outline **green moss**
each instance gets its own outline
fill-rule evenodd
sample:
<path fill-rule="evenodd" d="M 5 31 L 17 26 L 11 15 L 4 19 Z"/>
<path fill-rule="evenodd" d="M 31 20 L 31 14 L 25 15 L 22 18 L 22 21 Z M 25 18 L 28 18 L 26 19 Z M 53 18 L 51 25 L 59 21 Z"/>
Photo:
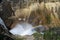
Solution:
<path fill-rule="evenodd" d="M 44 35 L 44 39 L 47 40 L 60 40 L 60 33 L 59 35 L 57 30 L 60 28 L 56 29 L 58 28 L 51 28 L 45 32 Z"/>

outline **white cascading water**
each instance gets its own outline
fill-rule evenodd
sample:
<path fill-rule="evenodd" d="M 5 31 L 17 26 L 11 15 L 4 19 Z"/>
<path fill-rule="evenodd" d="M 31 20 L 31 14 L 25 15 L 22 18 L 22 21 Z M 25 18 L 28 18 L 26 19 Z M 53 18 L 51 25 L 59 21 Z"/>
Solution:
<path fill-rule="evenodd" d="M 0 24 L 3 25 L 4 29 L 8 30 L 4 23 L 4 22 L 0 17 Z"/>
<path fill-rule="evenodd" d="M 9 31 L 14 35 L 21 35 L 19 36 L 31 35 L 34 33 L 35 33 L 35 31 L 31 24 L 25 23 L 18 24 L 20 23 L 16 24 L 16 26 L 12 29 Z"/>

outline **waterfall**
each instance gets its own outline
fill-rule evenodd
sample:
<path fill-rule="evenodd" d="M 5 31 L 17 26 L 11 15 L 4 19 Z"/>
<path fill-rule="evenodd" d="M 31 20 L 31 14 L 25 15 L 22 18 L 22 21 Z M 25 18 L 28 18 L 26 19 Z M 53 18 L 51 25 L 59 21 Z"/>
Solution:
<path fill-rule="evenodd" d="M 8 30 L 4 23 L 4 22 L 0 17 L 0 24 L 4 26 L 4 29 Z"/>
<path fill-rule="evenodd" d="M 11 33 L 14 35 L 21 35 L 19 36 L 31 35 L 34 33 L 35 33 L 35 31 L 31 24 L 27 23 L 23 23 L 25 22 L 16 24 L 16 26 L 10 30 L 10 34 Z"/>

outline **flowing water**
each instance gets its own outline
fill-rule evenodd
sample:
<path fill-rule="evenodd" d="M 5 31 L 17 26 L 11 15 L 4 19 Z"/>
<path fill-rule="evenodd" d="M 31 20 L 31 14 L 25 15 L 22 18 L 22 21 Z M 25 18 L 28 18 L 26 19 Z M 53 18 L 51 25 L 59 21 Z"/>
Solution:
<path fill-rule="evenodd" d="M 23 23 L 19 24 L 20 23 L 16 24 L 16 26 L 12 29 L 9 31 L 14 35 L 21 35 L 19 36 L 31 35 L 34 33 L 35 33 L 35 31 L 31 24 L 27 23 Z"/>
<path fill-rule="evenodd" d="M 0 24 L 4 26 L 3 27 L 4 29 L 8 30 L 4 23 L 4 22 L 0 17 Z"/>

